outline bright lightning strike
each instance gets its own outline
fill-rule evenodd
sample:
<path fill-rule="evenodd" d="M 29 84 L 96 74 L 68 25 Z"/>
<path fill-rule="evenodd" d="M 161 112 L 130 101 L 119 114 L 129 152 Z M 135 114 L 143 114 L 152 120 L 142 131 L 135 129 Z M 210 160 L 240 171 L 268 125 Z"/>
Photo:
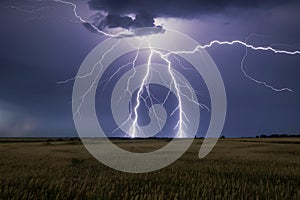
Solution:
<path fill-rule="evenodd" d="M 271 89 L 276 92 L 280 92 L 285 91 L 293 92 L 293 90 L 289 88 L 285 87 L 286 88 L 276 88 L 268 84 L 267 82 L 258 80 L 254 78 L 248 74 L 247 73 L 244 68 L 244 64 L 246 59 L 248 55 L 248 47 L 246 47 L 245 50 L 245 54 L 242 59 L 241 62 L 241 66 L 240 68 L 245 77 L 258 84 L 260 84 L 266 87 Z M 251 37 L 251 35 L 245 39 L 245 44 L 249 38 L 250 37 Z"/>
<path fill-rule="evenodd" d="M 183 126 L 186 126 L 184 127 L 188 128 L 185 122 L 184 121 L 183 116 L 189 122 L 190 122 L 188 118 L 186 116 L 182 108 L 182 104 L 180 88 L 176 80 L 173 70 L 171 66 L 171 61 L 169 60 L 167 55 L 157 50 L 154 51 L 154 52 L 159 54 L 161 58 L 162 59 L 167 63 L 168 67 L 168 71 L 170 75 L 172 80 L 171 84 L 169 88 L 173 87 L 171 86 L 173 85 L 175 89 L 178 100 L 178 105 L 171 114 L 171 115 L 177 111 L 178 109 L 179 113 L 179 118 L 177 123 L 174 129 L 178 128 L 178 130 L 177 137 L 182 138 L 183 138 L 186 136 L 183 130 Z"/>
<path fill-rule="evenodd" d="M 213 40 L 215 41 L 211 41 L 209 44 L 203 45 L 199 45 L 195 48 L 193 50 L 187 51 L 177 51 L 167 53 L 169 54 L 177 54 L 175 55 L 182 54 L 192 54 L 201 49 L 206 49 L 211 47 L 215 45 L 234 45 L 236 44 L 244 46 L 246 49 L 246 53 L 241 62 L 241 70 L 246 78 L 250 79 L 256 83 L 263 85 L 268 88 L 272 89 L 273 91 L 278 92 L 287 91 L 292 92 L 293 90 L 289 88 L 281 88 L 279 89 L 272 86 L 263 81 L 260 81 L 247 74 L 247 73 L 244 69 L 244 62 L 247 56 L 248 49 L 254 50 L 256 51 L 260 50 L 261 51 L 270 51 L 277 54 L 297 55 L 300 55 L 300 51 L 299 50 L 295 51 L 290 51 L 275 49 L 270 46 L 264 47 L 257 46 L 259 47 L 257 47 L 242 41 L 237 40 L 231 41 L 225 41 Z"/>
<path fill-rule="evenodd" d="M 123 37 L 128 37 L 132 36 L 132 33 L 127 33 L 121 32 L 116 34 L 112 34 L 105 32 L 101 30 L 92 23 L 87 21 L 88 20 L 83 19 L 79 14 L 78 16 L 77 9 L 77 5 L 71 2 L 62 0 L 51 0 L 58 3 L 60 3 L 71 6 L 73 8 L 72 10 L 74 14 L 74 15 L 81 23 L 86 24 L 87 24 L 93 29 L 97 32 L 108 37 L 120 38 Z"/>
<path fill-rule="evenodd" d="M 99 33 L 109 37 L 116 37 L 116 35 L 112 35 L 100 30 L 96 26 L 89 22 L 85 20 L 79 15 L 78 16 L 77 9 L 77 5 L 71 2 L 62 0 L 52 0 L 55 2 L 61 3 L 67 5 L 71 5 L 69 6 L 73 7 L 73 8 L 72 12 L 73 10 L 74 15 L 78 20 L 84 24 L 89 24 L 91 28 L 92 28 Z"/>
<path fill-rule="evenodd" d="M 153 51 L 150 46 L 150 54 L 148 58 L 147 67 L 146 73 L 139 88 L 137 93 L 136 102 L 137 102 L 135 107 L 134 108 L 134 119 L 131 127 L 129 131 L 129 132 L 131 135 L 130 136 L 134 138 L 135 137 L 139 135 L 137 135 L 138 127 L 139 127 L 137 123 L 138 121 L 138 109 L 141 103 L 140 101 L 142 93 L 143 93 L 145 87 L 148 80 L 149 80 L 151 67 L 151 61 L 154 51 Z M 132 111 L 130 117 L 132 118 Z M 148 88 L 147 89 L 148 91 Z"/>

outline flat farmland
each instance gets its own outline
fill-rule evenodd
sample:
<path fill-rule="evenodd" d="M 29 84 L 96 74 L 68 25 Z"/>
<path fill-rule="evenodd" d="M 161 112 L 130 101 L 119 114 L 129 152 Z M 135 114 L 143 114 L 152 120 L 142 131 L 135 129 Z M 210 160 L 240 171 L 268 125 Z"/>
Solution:
<path fill-rule="evenodd" d="M 202 139 L 195 139 L 188 151 L 179 159 L 168 167 L 150 173 L 140 174 L 133 174 L 116 171 L 102 164 L 90 155 L 80 141 L 48 141 L 44 139 L 0 139 L 0 199 L 300 199 L 300 138 L 260 138 L 258 139 L 220 139 L 211 153 L 203 159 L 199 159 L 197 155 L 202 143 Z M 167 144 L 168 140 L 164 139 L 134 140 L 117 140 L 111 140 L 120 147 L 133 152 L 150 152 Z"/>

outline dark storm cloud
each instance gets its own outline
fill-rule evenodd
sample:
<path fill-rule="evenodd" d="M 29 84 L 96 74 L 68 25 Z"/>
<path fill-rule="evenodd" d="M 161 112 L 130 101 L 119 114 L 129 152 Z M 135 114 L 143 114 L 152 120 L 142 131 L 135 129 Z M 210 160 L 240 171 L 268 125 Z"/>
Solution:
<path fill-rule="evenodd" d="M 295 0 L 254 0 L 250 1 L 234 0 L 174 0 L 170 1 L 154 0 L 126 0 L 128 1 L 120 0 L 90 0 L 89 3 L 90 8 L 96 10 L 100 10 L 119 15 L 132 13 L 137 14 L 142 12 L 150 14 L 155 17 L 182 17 L 180 18 L 196 17 L 204 13 L 216 12 L 221 11 L 229 7 L 250 8 L 262 7 L 269 6 L 274 6 L 282 4 L 286 4 L 290 2 L 298 2 Z"/>
<path fill-rule="evenodd" d="M 171 1 L 151 0 L 126 0 L 128 1 L 120 0 L 90 0 L 89 5 L 92 10 L 104 11 L 109 14 L 103 19 L 94 21 L 99 29 L 112 28 L 116 28 L 118 27 L 127 29 L 145 27 L 155 27 L 154 22 L 154 18 L 159 17 L 188 18 L 198 17 L 204 14 L 221 12 L 229 8 L 240 8 L 237 10 L 258 8 L 259 7 L 263 8 L 285 4 L 296 0 L 266 0 L 262 1 L 258 0 L 247 1 L 235 0 L 175 0 Z M 127 16 L 125 16 L 129 14 L 136 14 L 135 20 Z"/>
<path fill-rule="evenodd" d="M 163 32 L 163 30 L 161 26 L 156 26 L 154 23 L 154 16 L 146 12 L 140 11 L 140 12 L 136 14 L 135 18 L 132 18 L 128 16 L 124 16 L 119 14 L 109 13 L 105 18 L 98 21 L 96 21 L 95 25 L 101 30 L 105 29 L 106 28 L 115 28 L 132 29 L 146 27 L 155 27 L 158 33 L 159 32 Z M 84 24 L 84 26 L 90 30 L 93 28 L 88 24 Z"/>
<path fill-rule="evenodd" d="M 150 27 L 154 27 L 154 16 L 146 12 L 139 11 L 141 12 L 137 13 L 134 19 L 128 16 L 121 16 L 118 14 L 111 13 L 106 16 L 104 20 L 102 20 L 99 26 L 102 28 L 108 27 L 109 28 L 117 28 L 119 27 L 128 29 L 131 28 Z"/>

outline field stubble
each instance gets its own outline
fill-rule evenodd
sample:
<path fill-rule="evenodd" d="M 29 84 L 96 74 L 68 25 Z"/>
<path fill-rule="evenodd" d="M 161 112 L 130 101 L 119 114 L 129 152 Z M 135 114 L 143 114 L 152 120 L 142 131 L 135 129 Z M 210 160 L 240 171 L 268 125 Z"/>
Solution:
<path fill-rule="evenodd" d="M 202 140 L 196 139 L 191 147 L 181 158 L 171 165 L 158 171 L 144 174 L 134 174 L 118 172 L 102 164 L 91 156 L 80 142 L 72 141 L 48 142 L 44 141 L 18 142 L 4 142 L 0 140 L 0 199 L 99 199 L 300 199 L 300 139 L 293 138 L 289 139 L 279 138 L 275 139 L 220 139 L 211 153 L 203 159 L 199 159 L 197 156 Z M 114 143 L 127 150 L 138 152 L 153 150 L 166 144 L 167 140 L 143 140 L 137 141 L 115 140 Z"/>

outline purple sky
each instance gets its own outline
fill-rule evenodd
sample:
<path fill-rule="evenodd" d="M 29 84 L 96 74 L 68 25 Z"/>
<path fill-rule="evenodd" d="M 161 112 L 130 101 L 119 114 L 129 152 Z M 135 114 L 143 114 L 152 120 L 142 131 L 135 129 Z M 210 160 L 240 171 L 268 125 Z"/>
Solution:
<path fill-rule="evenodd" d="M 49 1 L 44 2 L 26 1 L 1 1 L 0 6 L 0 21 L 2 25 L 0 36 L 0 136 L 77 136 L 72 117 L 71 101 L 73 84 L 57 84 L 57 81 L 64 80 L 75 76 L 83 60 L 92 49 L 106 37 L 90 31 L 77 21 L 72 12 L 72 7 Z M 300 83 L 297 76 L 300 72 L 300 56 L 278 55 L 268 52 L 257 52 L 249 50 L 245 65 L 245 69 L 251 76 L 264 81 L 277 88 L 288 87 L 295 92 L 282 92 L 278 93 L 255 83 L 246 78 L 240 70 L 240 63 L 245 53 L 245 47 L 235 45 L 233 46 L 215 46 L 207 50 L 220 70 L 226 89 L 228 101 L 228 111 L 223 133 L 227 137 L 253 136 L 262 134 L 281 133 L 299 133 L 300 129 L 299 117 L 300 109 Z M 203 7 L 194 1 L 177 1 L 186 5 L 179 14 L 176 5 L 168 6 L 167 2 L 162 5 L 164 9 L 154 5 L 151 17 L 162 23 L 163 27 L 178 30 L 190 36 L 201 44 L 205 44 L 212 40 L 245 40 L 247 36 L 254 33 L 265 37 L 252 37 L 247 41 L 254 45 L 261 46 L 272 45 L 277 48 L 288 50 L 300 49 L 300 19 L 299 12 L 300 4 L 296 1 L 263 1 L 258 4 L 255 0 L 253 5 L 240 5 L 235 1 L 223 1 L 222 6 L 212 2 L 200 1 Z M 114 6 L 118 1 L 105 2 L 92 0 L 89 5 L 103 5 L 102 9 L 110 14 L 121 15 L 127 12 L 141 12 L 146 5 L 142 4 L 128 7 Z M 99 12 L 100 7 L 94 6 L 90 7 L 98 10 L 90 10 L 87 2 L 77 2 L 79 13 L 88 20 L 93 14 Z M 20 9 L 29 11 L 37 8 L 44 8 L 33 12 L 21 12 Z M 154 4 L 162 1 L 148 1 Z M 198 135 L 203 135 L 201 128 Z M 151 12 L 144 8 L 144 12 Z M 18 11 L 14 6 L 20 8 Z"/>

